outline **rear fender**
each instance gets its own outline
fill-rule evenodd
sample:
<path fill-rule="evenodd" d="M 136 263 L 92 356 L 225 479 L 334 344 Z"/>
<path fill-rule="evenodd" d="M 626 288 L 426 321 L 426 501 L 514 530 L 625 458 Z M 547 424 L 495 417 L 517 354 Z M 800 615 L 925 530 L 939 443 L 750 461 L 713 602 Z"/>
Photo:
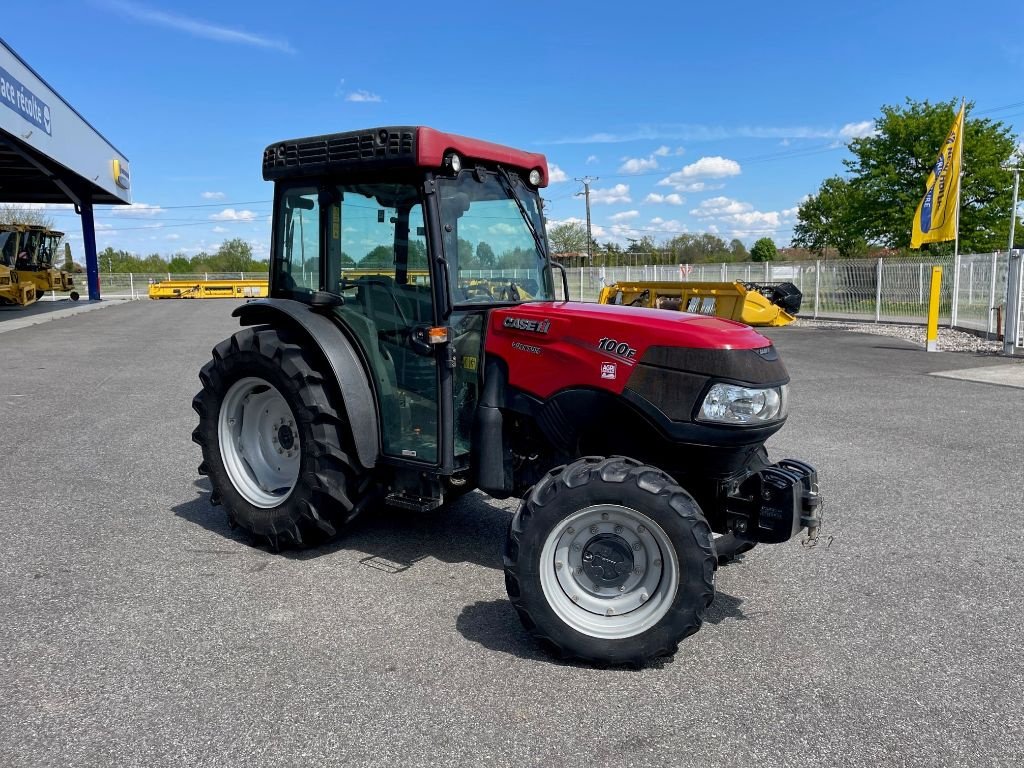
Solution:
<path fill-rule="evenodd" d="M 336 324 L 326 317 L 312 310 L 308 305 L 290 299 L 263 299 L 247 303 L 235 309 L 231 315 L 239 318 L 242 326 L 265 324 L 290 326 L 297 329 L 320 351 L 330 367 L 342 399 L 341 406 L 350 424 L 358 461 L 364 469 L 373 469 L 380 453 L 379 432 L 376 401 L 359 355 L 352 343 Z"/>

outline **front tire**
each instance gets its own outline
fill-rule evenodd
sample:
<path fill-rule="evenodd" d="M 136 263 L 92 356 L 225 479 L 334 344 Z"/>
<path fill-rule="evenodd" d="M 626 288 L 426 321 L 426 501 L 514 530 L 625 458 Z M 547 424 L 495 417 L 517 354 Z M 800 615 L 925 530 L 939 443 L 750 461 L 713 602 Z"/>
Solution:
<path fill-rule="evenodd" d="M 698 630 L 714 597 L 715 556 L 711 529 L 693 498 L 662 471 L 624 457 L 588 457 L 549 472 L 528 494 L 511 522 L 504 560 L 507 591 L 525 627 L 559 656 L 594 662 L 637 666 L 676 652 L 679 641 Z"/>
<path fill-rule="evenodd" d="M 342 413 L 331 403 L 329 380 L 320 371 L 321 363 L 309 355 L 282 330 L 263 328 L 243 330 L 214 347 L 212 359 L 199 373 L 203 388 L 192 401 L 201 421 L 193 433 L 193 440 L 203 448 L 203 460 L 198 472 L 211 478 L 213 503 L 224 503 L 232 527 L 239 526 L 275 549 L 314 546 L 330 538 L 361 511 L 369 499 L 370 476 L 354 464 L 350 428 Z"/>

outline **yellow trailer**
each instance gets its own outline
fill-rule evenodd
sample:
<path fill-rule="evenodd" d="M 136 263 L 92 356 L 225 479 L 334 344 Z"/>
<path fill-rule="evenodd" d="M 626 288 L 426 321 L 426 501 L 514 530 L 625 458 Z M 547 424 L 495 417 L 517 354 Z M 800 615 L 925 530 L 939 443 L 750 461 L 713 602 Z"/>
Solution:
<path fill-rule="evenodd" d="M 797 288 L 790 283 L 701 282 L 666 282 L 645 281 L 613 284 L 602 289 L 598 302 L 606 304 L 622 304 L 710 315 L 734 320 L 753 326 L 783 326 L 792 323 L 796 318 L 802 296 Z"/>
<path fill-rule="evenodd" d="M 151 283 L 148 288 L 148 294 L 150 299 L 201 299 L 224 298 L 239 299 L 268 297 L 268 280 L 247 279 L 246 280 L 208 280 L 202 281 L 170 280 Z"/>

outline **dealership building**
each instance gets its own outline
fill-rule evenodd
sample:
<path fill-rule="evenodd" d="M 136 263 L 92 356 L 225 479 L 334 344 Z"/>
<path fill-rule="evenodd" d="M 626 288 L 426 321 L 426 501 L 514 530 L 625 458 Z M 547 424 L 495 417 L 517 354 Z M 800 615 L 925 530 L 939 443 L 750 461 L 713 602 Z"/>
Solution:
<path fill-rule="evenodd" d="M 131 177 L 127 158 L 94 128 L 0 37 L 0 203 L 19 204 L 73 204 L 81 219 L 89 300 L 99 300 L 100 289 L 93 210 L 95 204 L 131 204 Z"/>

